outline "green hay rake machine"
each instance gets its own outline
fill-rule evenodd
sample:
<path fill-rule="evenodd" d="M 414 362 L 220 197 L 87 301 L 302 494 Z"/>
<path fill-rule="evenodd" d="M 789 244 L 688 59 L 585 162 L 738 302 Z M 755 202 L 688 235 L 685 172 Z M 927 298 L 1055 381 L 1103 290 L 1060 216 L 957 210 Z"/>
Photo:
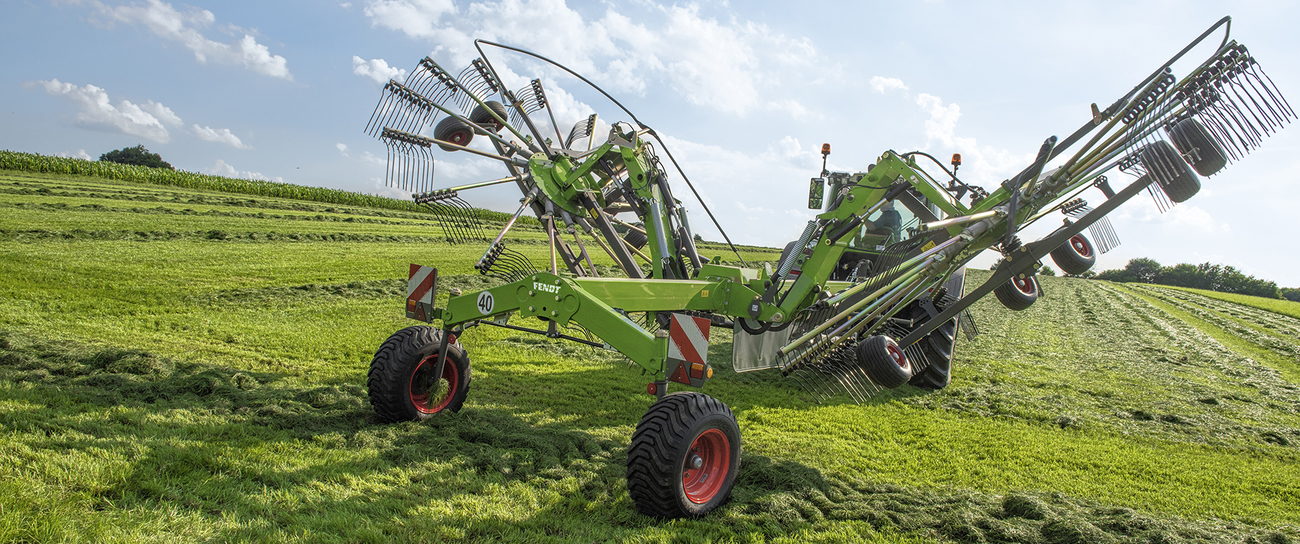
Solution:
<path fill-rule="evenodd" d="M 732 266 L 699 255 L 684 205 L 674 195 L 660 150 L 693 193 L 695 189 L 656 133 L 610 96 L 573 71 L 538 55 L 497 43 L 475 41 L 480 57 L 455 75 L 425 57 L 403 82 L 388 82 L 366 130 L 389 148 L 388 184 L 407 190 L 440 217 L 448 242 L 488 244 L 475 269 L 506 283 L 469 294 L 452 289 L 445 307 L 434 307 L 438 270 L 411 264 L 405 315 L 428 324 L 401 329 L 380 346 L 369 372 L 369 396 L 380 418 L 391 421 L 420 419 L 461 408 L 470 385 L 470 360 L 457 338 L 474 326 L 490 325 L 617 350 L 654 378 L 646 391 L 659 397 L 637 425 L 627 457 L 626 474 L 630 495 L 640 512 L 663 517 L 703 516 L 726 500 L 739 468 L 741 441 L 736 420 L 726 404 L 696 391 L 667 392 L 669 382 L 699 389 L 714 375 L 706 356 L 710 327 L 734 328 L 733 370 L 778 369 L 821 400 L 845 394 L 855 402 L 906 384 L 935 389 L 948 385 L 957 329 L 976 334 L 966 308 L 991 292 L 1010 310 L 1027 309 L 1041 293 L 1035 274 L 1048 254 L 1065 273 L 1081 274 L 1119 241 L 1104 216 L 1144 190 L 1164 209 L 1196 195 L 1201 177 L 1215 175 L 1296 116 L 1244 46 L 1229 40 L 1230 18 L 1222 19 L 1109 107 L 1093 106 L 1090 120 L 1064 139 L 1047 138 L 1033 163 L 990 193 L 957 178 L 960 157 L 954 154 L 951 171 L 928 154 L 884 152 L 863 173 L 828 173 L 812 178 L 809 206 L 820 211 L 773 267 Z M 540 79 L 512 92 L 505 87 L 483 47 L 521 54 L 565 70 L 608 98 L 629 117 L 598 136 L 596 115 L 580 120 L 566 135 L 560 131 Z M 500 161 L 507 177 L 440 190 L 432 186 L 435 147 L 444 152 L 466 152 Z M 511 182 L 523 192 L 520 207 L 491 239 L 460 191 Z M 550 261 L 539 265 L 506 245 L 506 235 L 528 211 L 537 217 L 548 238 Z M 1222 26 L 1224 38 L 1211 55 L 1180 80 L 1170 66 Z M 1003 255 L 988 281 L 967 291 L 964 266 L 987 248 Z M 1064 214 L 1062 226 L 1039 240 L 1023 244 L 1016 233 L 1056 212 Z M 601 250 L 622 270 L 618 277 L 602 276 L 589 254 Z M 947 179 L 940 182 L 920 167 L 918 159 L 934 161 Z M 1106 199 L 1092 207 L 1079 196 L 1093 187 Z M 545 327 L 531 328 L 510 322 L 512 316 L 538 319 Z M 1116 191 L 1107 176 L 1119 172 L 1133 178 Z M 469 147 L 473 140 L 485 138 L 490 146 Z"/>

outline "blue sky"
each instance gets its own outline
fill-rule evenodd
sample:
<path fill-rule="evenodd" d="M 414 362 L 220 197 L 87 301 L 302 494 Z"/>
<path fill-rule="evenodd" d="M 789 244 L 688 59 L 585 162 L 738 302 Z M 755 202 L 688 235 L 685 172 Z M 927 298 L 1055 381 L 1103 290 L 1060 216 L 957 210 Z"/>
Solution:
<path fill-rule="evenodd" d="M 923 150 L 940 157 L 963 153 L 962 178 L 989 188 L 1023 168 L 1044 138 L 1069 134 L 1089 118 L 1089 103 L 1108 105 L 1223 15 L 1233 15 L 1232 37 L 1249 47 L 1280 89 L 1300 106 L 1300 40 L 1295 39 L 1296 2 L 829 2 L 663 3 L 647 0 L 621 2 L 390 0 L 239 2 L 88 1 L 7 1 L 0 24 L 5 69 L 0 72 L 0 149 L 97 158 L 102 152 L 143 143 L 180 169 L 402 196 L 383 184 L 385 147 L 362 132 L 388 77 L 400 78 L 426 54 L 455 71 L 472 59 L 474 37 L 520 46 L 568 64 L 604 87 L 661 134 L 735 242 L 781 246 L 798 235 L 811 212 L 804 208 L 808 179 L 820 170 L 820 144 L 832 143 L 831 170 L 861 171 L 885 150 Z M 1289 287 L 1300 286 L 1293 217 L 1300 195 L 1297 129 L 1291 127 L 1264 141 L 1263 148 L 1207 180 L 1199 196 L 1161 215 L 1150 200 L 1139 196 L 1111 216 L 1123 244 L 1100 259 L 1098 269 L 1117 268 L 1136 256 L 1168 263 L 1217 261 Z M 516 57 L 489 52 L 511 88 L 541 76 L 563 127 L 596 110 L 604 121 L 624 120 L 608 103 L 566 76 Z M 504 176 L 496 162 L 461 154 L 437 155 L 437 187 Z M 465 193 L 471 204 L 510 209 L 520 196 L 507 187 Z M 720 239 L 683 186 L 676 191 L 694 212 L 692 224 L 708 239 Z M 1198 62 L 1211 52 L 1203 48 L 1189 55 Z"/>

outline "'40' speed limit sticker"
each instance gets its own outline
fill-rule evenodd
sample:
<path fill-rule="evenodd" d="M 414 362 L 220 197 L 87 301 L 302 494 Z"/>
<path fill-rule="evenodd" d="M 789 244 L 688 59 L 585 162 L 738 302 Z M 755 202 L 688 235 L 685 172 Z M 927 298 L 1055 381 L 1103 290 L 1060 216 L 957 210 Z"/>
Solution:
<path fill-rule="evenodd" d="M 486 315 L 491 313 L 494 307 L 494 299 L 491 293 L 487 291 L 482 291 L 477 298 L 477 306 L 480 311 L 480 313 Z"/>

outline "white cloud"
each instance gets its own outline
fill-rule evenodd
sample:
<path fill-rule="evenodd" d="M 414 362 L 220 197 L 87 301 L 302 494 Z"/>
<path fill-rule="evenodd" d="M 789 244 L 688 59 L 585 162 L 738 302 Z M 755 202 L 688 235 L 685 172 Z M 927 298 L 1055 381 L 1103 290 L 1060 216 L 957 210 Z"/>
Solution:
<path fill-rule="evenodd" d="M 61 152 L 54 154 L 60 157 L 76 158 L 86 160 L 95 160 L 83 149 L 78 149 L 76 153 Z"/>
<path fill-rule="evenodd" d="M 256 180 L 263 180 L 279 182 L 283 182 L 283 178 L 279 177 L 270 178 L 258 172 L 245 171 L 241 171 L 237 169 L 223 160 L 218 159 L 212 168 L 207 169 L 207 173 L 214 175 L 236 178 L 240 178 Z"/>
<path fill-rule="evenodd" d="M 49 94 L 66 97 L 74 102 L 81 110 L 76 119 L 80 124 L 94 126 L 111 126 L 126 134 L 142 137 L 158 143 L 166 143 L 170 141 L 170 135 L 164 124 L 177 126 L 182 122 L 170 109 L 159 103 L 148 101 L 143 107 L 124 99 L 116 105 L 112 104 L 106 90 L 90 84 L 80 87 L 56 79 L 38 82 Z"/>
<path fill-rule="evenodd" d="M 702 14 L 698 5 L 647 6 L 658 16 L 633 19 L 609 8 L 600 19 L 588 19 L 561 0 L 503 0 L 471 3 L 462 13 L 448 0 L 370 0 L 364 9 L 372 24 L 431 41 L 460 65 L 478 54 L 470 45 L 472 38 L 503 42 L 542 53 L 603 85 L 622 92 L 644 93 L 651 83 L 664 82 L 692 104 L 737 115 L 779 100 L 762 100 L 765 90 L 777 88 L 788 74 L 780 69 L 809 69 L 817 55 L 810 39 L 789 37 L 760 24 L 735 19 L 719 20 Z"/>
<path fill-rule="evenodd" d="M 925 150 L 937 146 L 946 150 L 953 150 L 962 154 L 964 171 L 972 173 L 960 175 L 964 181 L 990 187 L 1032 162 L 1034 153 L 1018 154 L 988 146 L 980 146 L 975 138 L 957 136 L 957 126 L 961 116 L 960 106 L 955 103 L 944 104 L 941 98 L 927 93 L 920 93 L 914 102 L 930 116 L 924 123 L 924 134 L 927 140 Z"/>
<path fill-rule="evenodd" d="M 213 129 L 207 126 L 200 127 L 198 124 L 193 124 L 192 128 L 196 135 L 201 139 L 207 141 L 220 143 L 228 145 L 237 149 L 251 149 L 251 147 L 245 144 L 235 135 L 228 129 Z"/>
<path fill-rule="evenodd" d="M 403 80 L 407 70 L 389 66 L 387 62 L 383 59 L 373 59 L 367 61 L 358 56 L 352 56 L 353 69 L 353 73 L 357 75 L 369 78 L 380 84 L 385 84 L 390 80 Z"/>
<path fill-rule="evenodd" d="M 348 145 L 341 143 L 336 143 L 336 147 L 340 154 L 345 157 L 348 157 Z"/>
<path fill-rule="evenodd" d="M 182 12 L 159 0 L 148 0 L 127 5 L 111 6 L 92 0 L 91 4 L 97 8 L 104 21 L 110 24 L 118 22 L 143 25 L 159 37 L 180 43 L 193 52 L 200 64 L 211 60 L 215 63 L 241 65 L 258 73 L 274 77 L 292 80 L 292 76 L 287 68 L 287 61 L 283 56 L 271 54 L 266 46 L 258 43 L 252 35 L 245 33 L 243 37 L 230 43 L 224 43 L 208 39 L 196 28 L 208 26 L 215 22 L 215 16 L 211 11 L 192 8 Z"/>
<path fill-rule="evenodd" d="M 898 90 L 907 91 L 908 87 L 900 79 L 894 78 L 887 78 L 880 76 L 873 76 L 869 82 L 872 88 L 879 93 L 884 93 L 888 90 Z"/>

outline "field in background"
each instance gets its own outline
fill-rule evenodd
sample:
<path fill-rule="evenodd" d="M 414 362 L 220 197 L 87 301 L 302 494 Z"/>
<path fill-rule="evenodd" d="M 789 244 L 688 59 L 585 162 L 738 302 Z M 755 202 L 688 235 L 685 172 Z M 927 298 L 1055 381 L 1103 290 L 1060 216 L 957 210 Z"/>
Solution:
<path fill-rule="evenodd" d="M 1044 277 L 1045 298 L 1025 312 L 1008 312 L 990 297 L 972 308 L 982 336 L 959 340 L 952 386 L 934 393 L 905 386 L 862 407 L 841 401 L 820 405 L 776 372 L 730 373 L 730 331 L 714 330 L 710 359 L 721 371 L 704 389 L 735 409 L 745 439 L 741 473 L 731 502 L 704 520 L 661 521 L 635 514 L 622 482 L 624 454 L 633 427 L 653 399 L 643 393 L 646 380 L 618 354 L 492 328 L 464 335 L 475 377 L 464 411 L 423 423 L 374 423 L 363 388 L 370 357 L 385 337 L 412 322 L 401 317 L 407 262 L 440 266 L 443 284 L 471 289 L 486 281 L 469 273 L 484 247 L 447 245 L 436 222 L 422 213 L 120 182 L 96 178 L 0 171 L 0 506 L 0 541 L 553 541 L 1019 541 L 1288 542 L 1300 538 L 1300 318 L 1183 291 Z M 545 237 L 535 227 L 518 230 L 509 243 L 542 263 Z M 777 250 L 745 248 L 750 263 L 777 259 Z M 711 243 L 705 256 L 731 254 Z"/>

